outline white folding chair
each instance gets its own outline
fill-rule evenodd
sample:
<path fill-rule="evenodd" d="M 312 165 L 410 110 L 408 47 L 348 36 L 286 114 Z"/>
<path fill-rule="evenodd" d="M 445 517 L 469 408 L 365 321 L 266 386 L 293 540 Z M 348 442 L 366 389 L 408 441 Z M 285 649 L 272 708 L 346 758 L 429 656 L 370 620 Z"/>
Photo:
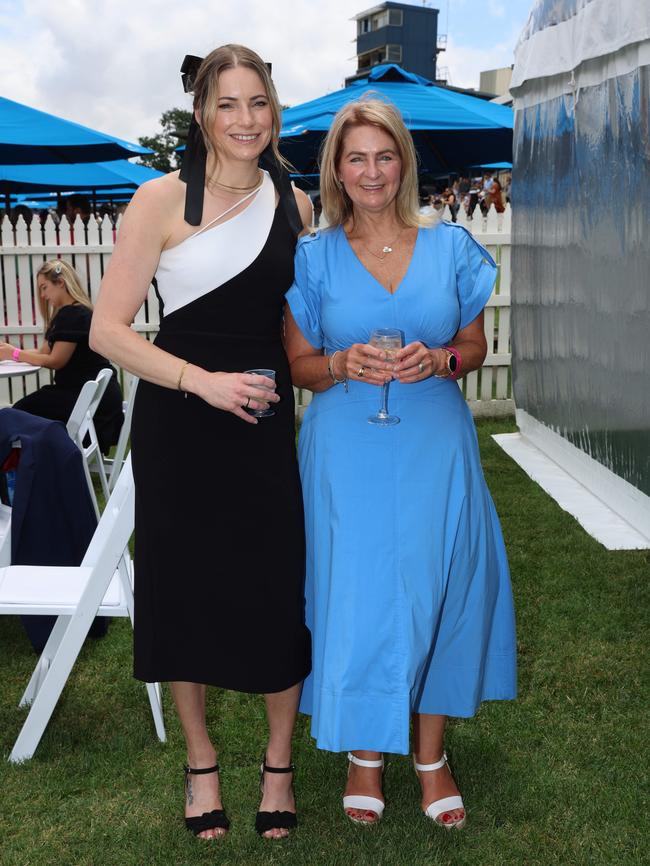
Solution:
<path fill-rule="evenodd" d="M 9 505 L 0 504 L 0 567 L 10 565 L 11 561 L 11 523 L 12 509 Z"/>
<path fill-rule="evenodd" d="M 128 389 L 128 399 L 123 402 L 124 419 L 113 457 L 104 460 L 104 464 L 107 471 L 109 471 L 108 482 L 108 487 L 109 491 L 113 490 L 125 459 L 126 451 L 130 435 L 133 410 L 134 404 L 139 378 L 131 374 L 125 374 L 125 393 L 127 390 L 126 386 L 127 376 L 130 377 L 130 385 Z"/>
<path fill-rule="evenodd" d="M 133 624 L 133 593 L 131 580 L 117 564 L 125 561 L 124 554 L 134 528 L 134 485 L 130 460 L 128 456 L 80 567 L 11 566 L 0 569 L 0 614 L 57 615 L 56 623 L 20 702 L 20 706 L 32 704 L 9 758 L 13 762 L 25 760 L 33 756 L 96 615 L 130 617 Z M 162 710 L 162 697 L 159 683 L 147 683 L 147 690 L 158 738 L 163 742 L 166 738 Z"/>
<path fill-rule="evenodd" d="M 96 379 L 87 381 L 82 388 L 66 425 L 67 432 L 80 449 L 83 457 L 84 470 L 94 508 L 98 519 L 101 515 L 91 476 L 91 467 L 99 474 L 102 490 L 107 500 L 109 495 L 108 480 L 98 439 L 94 424 L 94 415 L 103 396 L 113 373 L 111 368 L 103 368 L 99 373 Z"/>

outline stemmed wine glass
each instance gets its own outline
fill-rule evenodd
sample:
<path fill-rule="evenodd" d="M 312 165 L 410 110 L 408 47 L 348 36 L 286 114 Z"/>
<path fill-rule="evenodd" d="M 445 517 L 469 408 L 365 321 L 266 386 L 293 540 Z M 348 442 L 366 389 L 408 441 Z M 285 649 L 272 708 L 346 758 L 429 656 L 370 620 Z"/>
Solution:
<path fill-rule="evenodd" d="M 386 361 L 394 361 L 395 353 L 403 346 L 403 336 L 400 330 L 392 328 L 373 329 L 370 339 L 369 344 L 385 352 Z M 390 426 L 400 423 L 400 417 L 389 414 L 387 405 L 390 380 L 383 383 L 380 407 L 377 414 L 368 418 L 369 423 L 381 426 Z"/>

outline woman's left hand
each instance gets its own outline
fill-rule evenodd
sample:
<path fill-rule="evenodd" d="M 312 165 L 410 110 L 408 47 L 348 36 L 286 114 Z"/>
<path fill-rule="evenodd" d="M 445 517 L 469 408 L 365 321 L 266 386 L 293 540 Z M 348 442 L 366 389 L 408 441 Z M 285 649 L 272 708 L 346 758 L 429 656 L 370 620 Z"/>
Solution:
<path fill-rule="evenodd" d="M 430 349 L 420 342 L 416 341 L 404 347 L 396 353 L 396 363 L 394 369 L 394 378 L 403 384 L 410 384 L 427 378 L 432 375 L 448 375 L 447 362 L 447 352 L 443 349 Z"/>
<path fill-rule="evenodd" d="M 0 361 L 11 360 L 13 354 L 14 348 L 11 344 L 4 342 L 0 342 Z"/>

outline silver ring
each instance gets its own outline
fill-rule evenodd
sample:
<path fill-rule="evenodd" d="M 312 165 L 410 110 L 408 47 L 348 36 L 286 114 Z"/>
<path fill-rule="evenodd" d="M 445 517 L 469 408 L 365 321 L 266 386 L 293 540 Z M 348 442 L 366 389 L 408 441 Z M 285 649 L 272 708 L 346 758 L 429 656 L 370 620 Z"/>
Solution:
<path fill-rule="evenodd" d="M 251 401 L 250 395 L 247 399 L 247 401 L 243 408 L 248 409 L 250 405 L 250 399 Z"/>
<path fill-rule="evenodd" d="M 422 361 L 420 361 L 418 367 L 419 365 L 419 371 L 421 375 L 424 371 L 424 365 Z"/>
<path fill-rule="evenodd" d="M 363 378 L 365 374 L 365 367 L 363 366 L 361 366 L 357 374 L 359 378 Z"/>

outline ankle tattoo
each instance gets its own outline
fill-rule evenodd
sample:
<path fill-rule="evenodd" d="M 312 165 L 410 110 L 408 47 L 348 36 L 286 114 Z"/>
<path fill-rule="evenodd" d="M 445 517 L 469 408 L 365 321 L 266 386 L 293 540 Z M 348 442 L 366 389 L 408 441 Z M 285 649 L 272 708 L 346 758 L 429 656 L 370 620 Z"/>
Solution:
<path fill-rule="evenodd" d="M 186 799 L 188 805 L 192 805 L 194 801 L 192 782 L 191 778 L 188 777 L 187 781 L 186 790 Z"/>

